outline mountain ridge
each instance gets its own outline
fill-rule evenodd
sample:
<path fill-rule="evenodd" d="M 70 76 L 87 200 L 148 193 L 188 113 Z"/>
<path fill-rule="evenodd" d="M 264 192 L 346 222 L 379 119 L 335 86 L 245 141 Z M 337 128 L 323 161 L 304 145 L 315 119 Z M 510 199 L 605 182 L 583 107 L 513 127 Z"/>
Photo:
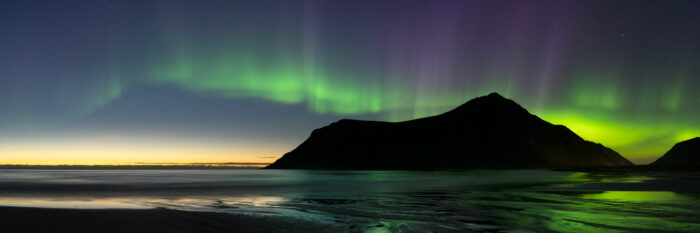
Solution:
<path fill-rule="evenodd" d="M 695 168 L 700 168 L 700 137 L 696 137 L 691 139 L 676 143 L 674 146 L 661 157 L 654 162 L 650 164 L 650 166 L 661 167 L 672 167 Z"/>
<path fill-rule="evenodd" d="M 496 92 L 488 95 L 475 98 L 443 114 L 401 122 L 366 121 L 343 119 L 324 127 L 313 130 L 308 139 L 266 168 L 309 169 L 368 169 L 413 170 L 503 168 L 552 168 L 590 166 L 625 166 L 633 164 L 616 152 L 599 144 L 584 140 L 564 126 L 551 124 L 530 113 L 514 101 L 503 97 Z"/>

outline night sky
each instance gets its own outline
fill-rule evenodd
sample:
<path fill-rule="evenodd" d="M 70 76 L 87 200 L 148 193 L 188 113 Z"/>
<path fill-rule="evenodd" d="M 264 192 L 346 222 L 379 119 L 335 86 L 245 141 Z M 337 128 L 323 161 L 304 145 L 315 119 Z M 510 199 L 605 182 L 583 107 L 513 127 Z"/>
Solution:
<path fill-rule="evenodd" d="M 303 141 L 312 130 L 342 118 L 399 121 L 441 113 L 475 97 L 497 91 L 551 123 L 564 124 L 584 138 L 609 146 L 636 163 L 648 163 L 667 151 L 674 143 L 700 135 L 700 1 L 291 1 L 106 1 L 0 1 L 0 164 L 103 164 L 217 162 L 271 162 Z"/>

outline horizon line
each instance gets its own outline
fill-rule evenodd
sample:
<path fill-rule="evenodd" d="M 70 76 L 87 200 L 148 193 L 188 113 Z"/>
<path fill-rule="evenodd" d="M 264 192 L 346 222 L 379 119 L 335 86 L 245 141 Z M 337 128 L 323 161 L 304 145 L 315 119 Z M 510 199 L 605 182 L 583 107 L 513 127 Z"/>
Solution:
<path fill-rule="evenodd" d="M 18 163 L 10 164 L 0 164 L 0 168 L 19 167 L 232 167 L 230 168 L 239 167 L 243 168 L 248 167 L 263 167 L 268 165 L 272 163 L 254 162 L 198 162 L 188 163 L 166 162 L 162 163 L 146 162 L 130 162 L 132 163 L 109 164 L 16 164 Z"/>

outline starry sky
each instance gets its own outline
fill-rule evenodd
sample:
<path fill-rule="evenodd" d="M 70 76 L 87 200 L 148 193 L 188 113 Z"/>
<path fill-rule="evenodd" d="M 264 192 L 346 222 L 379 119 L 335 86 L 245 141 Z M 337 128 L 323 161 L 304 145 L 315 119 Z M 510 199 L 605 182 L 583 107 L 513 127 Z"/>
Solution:
<path fill-rule="evenodd" d="M 407 120 L 442 113 L 472 98 L 495 91 L 516 101 L 533 113 L 552 123 L 564 124 L 585 139 L 605 144 L 636 163 L 650 163 L 677 142 L 700 135 L 700 1 L 419 1 L 330 0 L 200 1 L 102 1 L 26 1 L 0 1 L 0 164 L 90 164 L 271 162 L 303 141 L 312 130 L 342 118 L 393 121 Z"/>

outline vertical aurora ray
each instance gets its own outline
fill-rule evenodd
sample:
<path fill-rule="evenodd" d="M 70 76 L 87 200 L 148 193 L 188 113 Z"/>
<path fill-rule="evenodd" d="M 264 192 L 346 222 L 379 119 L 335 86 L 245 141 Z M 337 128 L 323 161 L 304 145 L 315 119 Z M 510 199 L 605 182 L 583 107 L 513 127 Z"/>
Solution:
<path fill-rule="evenodd" d="M 181 89 L 204 98 L 237 100 L 244 99 L 262 99 L 282 105 L 297 105 L 314 114 L 396 121 L 423 117 L 444 112 L 474 97 L 496 92 L 515 100 L 534 113 L 551 122 L 566 125 L 585 139 L 602 143 L 637 162 L 645 162 L 661 154 L 677 141 L 700 135 L 700 94 L 693 89 L 700 85 L 700 49 L 697 45 L 700 20 L 696 3 L 679 2 L 643 4 L 623 12 L 616 4 L 596 1 L 580 2 L 553 1 L 536 4 L 518 2 L 458 1 L 428 2 L 312 1 L 219 2 L 201 3 L 184 1 L 175 3 L 121 3 L 105 7 L 98 4 L 94 6 L 96 13 L 77 13 L 72 10 L 48 12 L 44 18 L 16 16 L 10 13 L 22 9 L 37 13 L 42 9 L 19 4 L 2 7 L 0 28 L 14 36 L 2 38 L 0 64 L 0 128 L 6 132 L 30 132 L 69 122 L 78 124 L 131 94 L 130 90 L 144 87 Z"/>

